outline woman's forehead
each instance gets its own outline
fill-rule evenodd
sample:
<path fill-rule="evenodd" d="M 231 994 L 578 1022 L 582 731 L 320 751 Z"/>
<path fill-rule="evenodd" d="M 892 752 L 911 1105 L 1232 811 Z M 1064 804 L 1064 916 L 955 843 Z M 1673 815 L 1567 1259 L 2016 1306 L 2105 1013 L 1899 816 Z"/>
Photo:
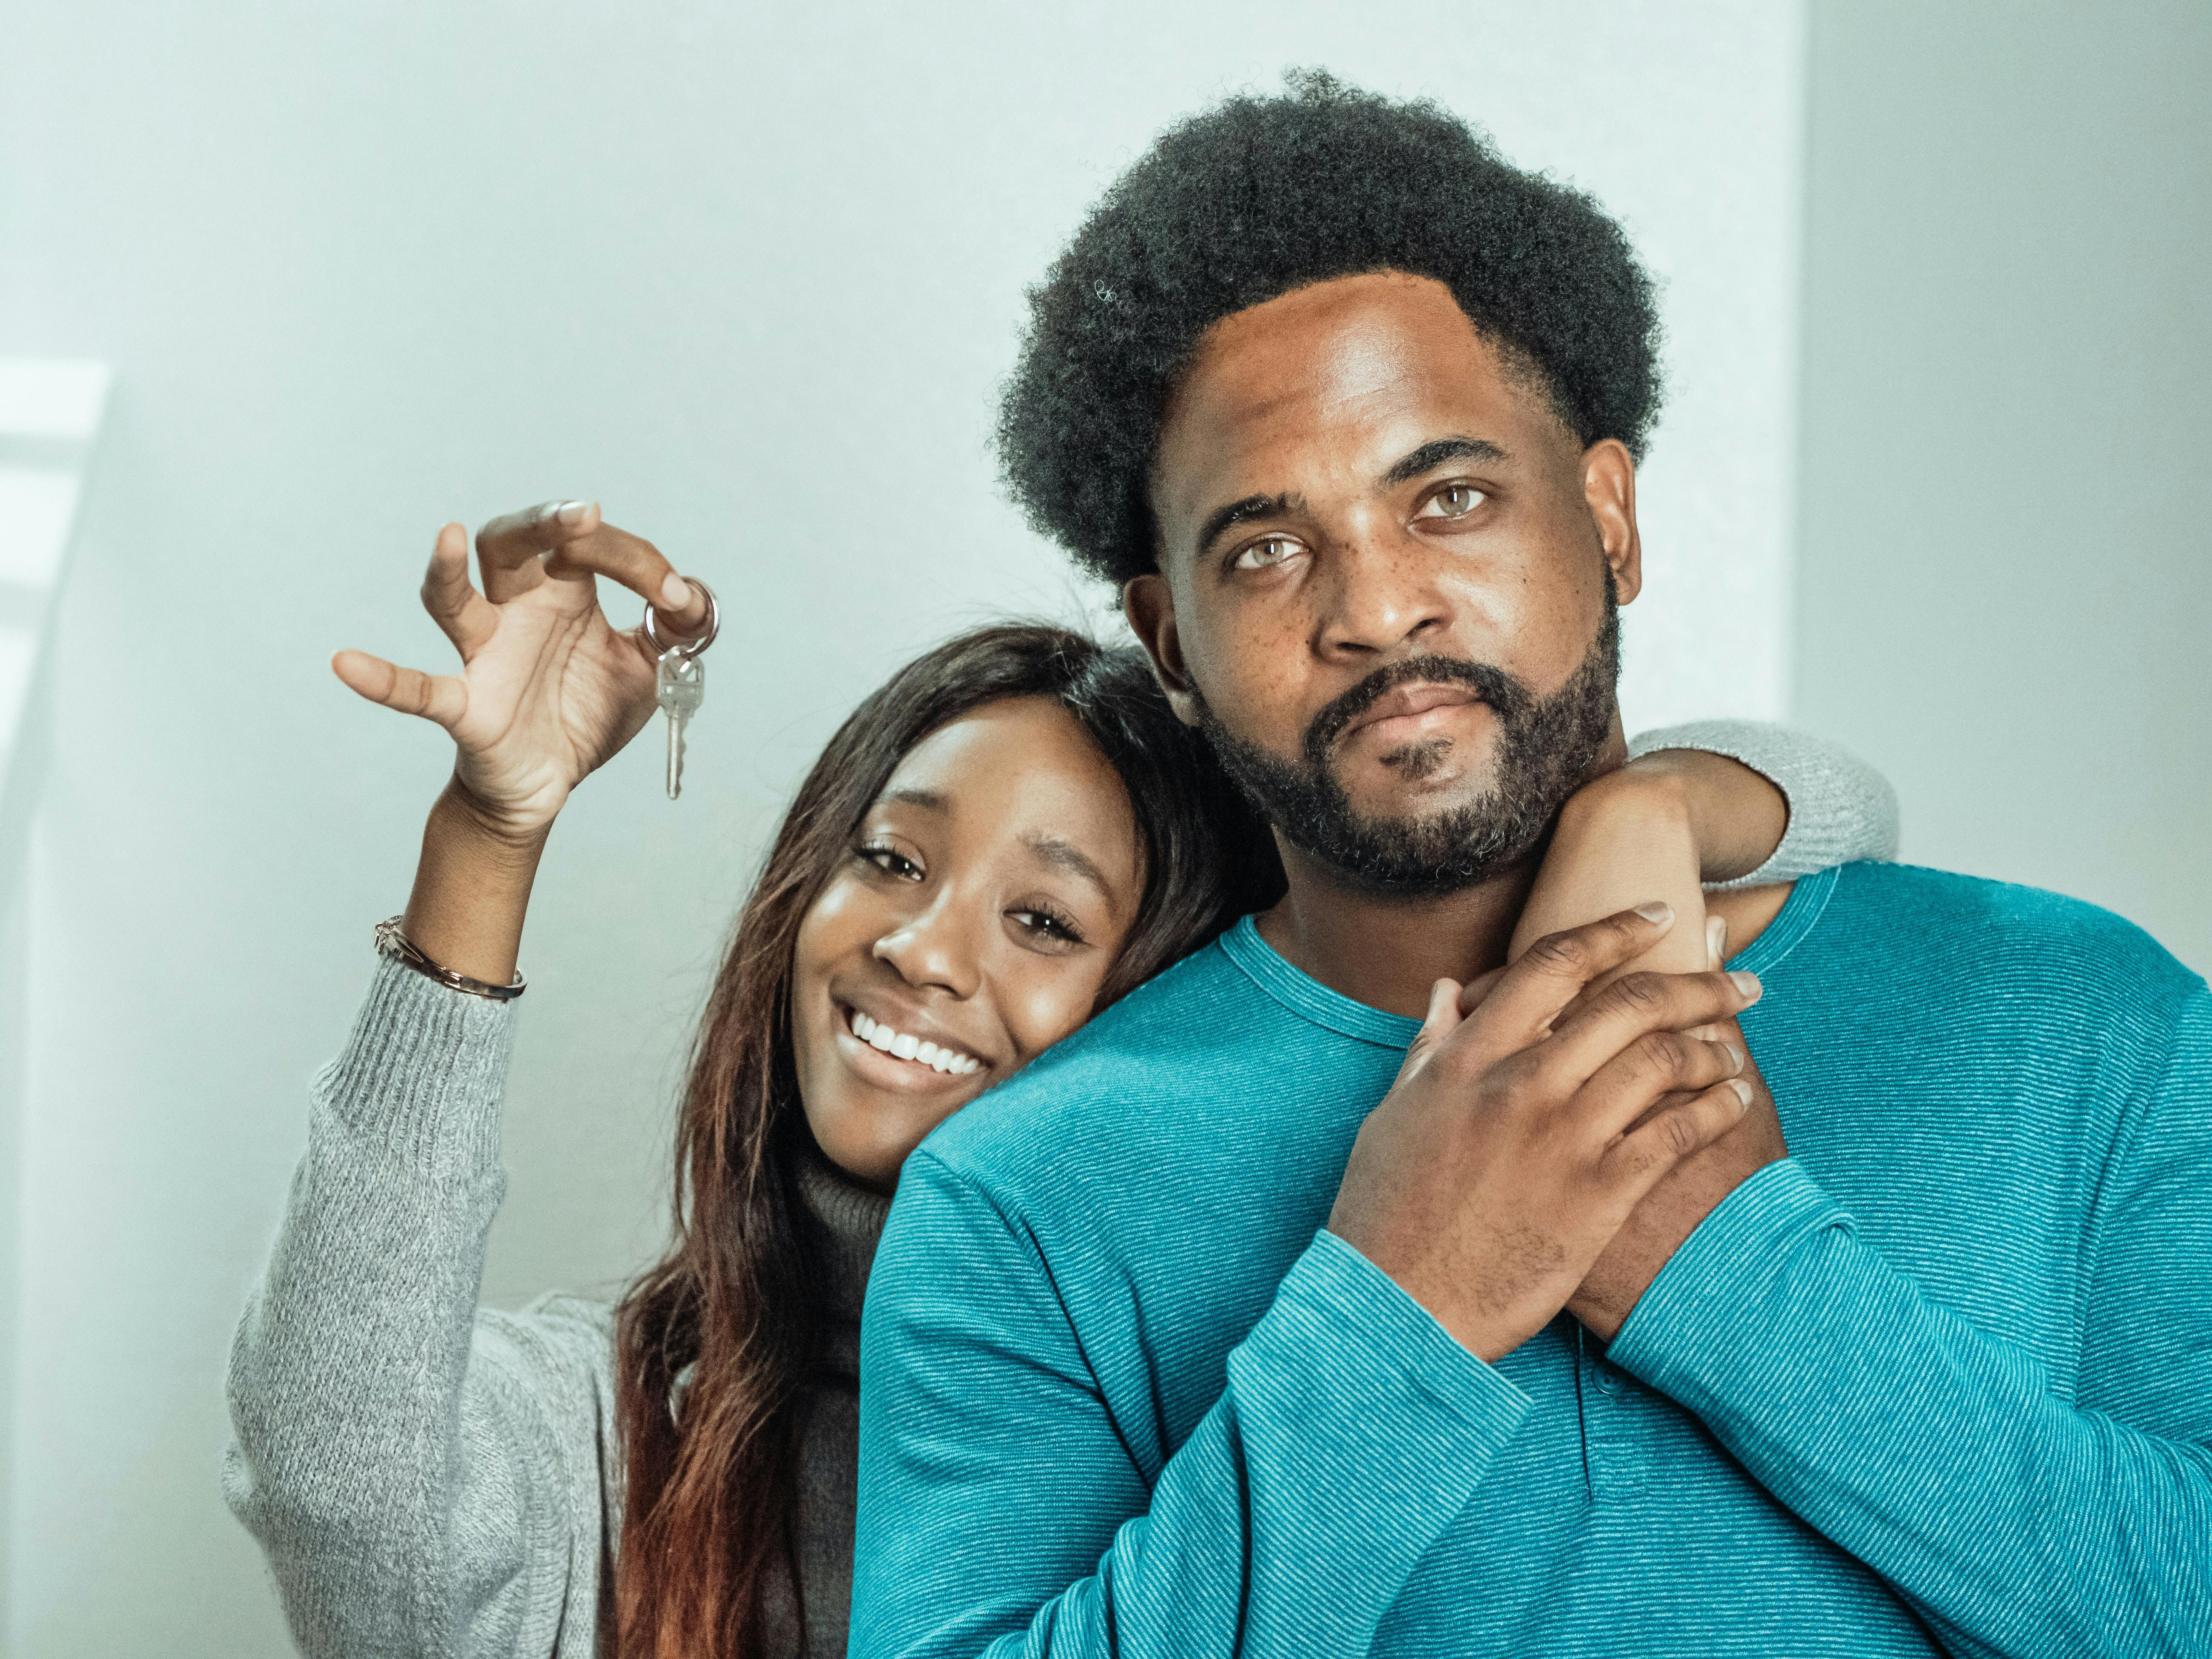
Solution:
<path fill-rule="evenodd" d="M 1133 859 L 1137 842 L 1133 813 L 1121 778 L 1076 718 L 1056 700 L 1029 696 L 990 703 L 945 725 L 921 740 L 896 765 L 879 799 L 939 813 L 968 830 L 1017 838 L 1044 834 L 1097 844 L 1100 854 Z"/>

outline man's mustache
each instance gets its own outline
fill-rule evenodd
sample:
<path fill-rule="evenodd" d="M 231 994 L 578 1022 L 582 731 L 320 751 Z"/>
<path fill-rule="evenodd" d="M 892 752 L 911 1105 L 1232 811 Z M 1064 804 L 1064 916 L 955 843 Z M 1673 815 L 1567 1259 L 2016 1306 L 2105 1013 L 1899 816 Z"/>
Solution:
<path fill-rule="evenodd" d="M 1304 744 L 1306 761 L 1316 769 L 1324 767 L 1334 739 L 1386 694 L 1409 684 L 1451 684 L 1467 686 L 1508 726 L 1534 709 L 1538 701 L 1523 682 L 1495 665 L 1431 653 L 1383 665 L 1327 704 L 1308 726 Z"/>

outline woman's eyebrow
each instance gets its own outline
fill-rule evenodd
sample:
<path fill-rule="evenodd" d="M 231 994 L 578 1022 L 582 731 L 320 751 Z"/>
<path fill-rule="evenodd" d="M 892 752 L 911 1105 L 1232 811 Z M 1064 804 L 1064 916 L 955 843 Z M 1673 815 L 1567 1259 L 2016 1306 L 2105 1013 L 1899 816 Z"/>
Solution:
<path fill-rule="evenodd" d="M 1024 844 L 1044 862 L 1083 878 L 1094 886 L 1110 909 L 1119 909 L 1114 890 L 1099 866 L 1077 847 L 1064 838 L 1041 832 L 1033 832 L 1023 837 Z"/>
<path fill-rule="evenodd" d="M 941 813 L 950 810 L 945 797 L 936 792 L 915 787 L 886 791 L 878 800 L 911 805 L 920 809 Z"/>

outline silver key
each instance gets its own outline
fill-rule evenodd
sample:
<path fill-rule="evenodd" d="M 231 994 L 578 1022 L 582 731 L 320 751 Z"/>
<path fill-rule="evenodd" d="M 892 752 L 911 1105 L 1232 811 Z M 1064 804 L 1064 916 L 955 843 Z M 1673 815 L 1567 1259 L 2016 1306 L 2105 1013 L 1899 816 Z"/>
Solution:
<path fill-rule="evenodd" d="M 696 656 L 688 658 L 681 647 L 670 648 L 659 656 L 656 671 L 656 704 L 667 715 L 668 736 L 666 787 L 668 798 L 672 801 L 680 796 L 685 726 L 703 702 L 703 665 Z"/>

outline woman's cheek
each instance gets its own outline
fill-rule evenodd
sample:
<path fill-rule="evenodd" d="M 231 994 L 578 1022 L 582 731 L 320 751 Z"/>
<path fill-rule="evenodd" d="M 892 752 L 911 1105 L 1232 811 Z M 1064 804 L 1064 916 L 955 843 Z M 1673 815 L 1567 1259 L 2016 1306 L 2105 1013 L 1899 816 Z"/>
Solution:
<path fill-rule="evenodd" d="M 1088 962 L 1051 964 L 1048 959 L 1033 958 L 1027 981 L 1015 996 L 1007 1000 L 1009 1031 L 1024 1063 L 1085 1024 L 1104 979 L 1105 969 Z"/>

